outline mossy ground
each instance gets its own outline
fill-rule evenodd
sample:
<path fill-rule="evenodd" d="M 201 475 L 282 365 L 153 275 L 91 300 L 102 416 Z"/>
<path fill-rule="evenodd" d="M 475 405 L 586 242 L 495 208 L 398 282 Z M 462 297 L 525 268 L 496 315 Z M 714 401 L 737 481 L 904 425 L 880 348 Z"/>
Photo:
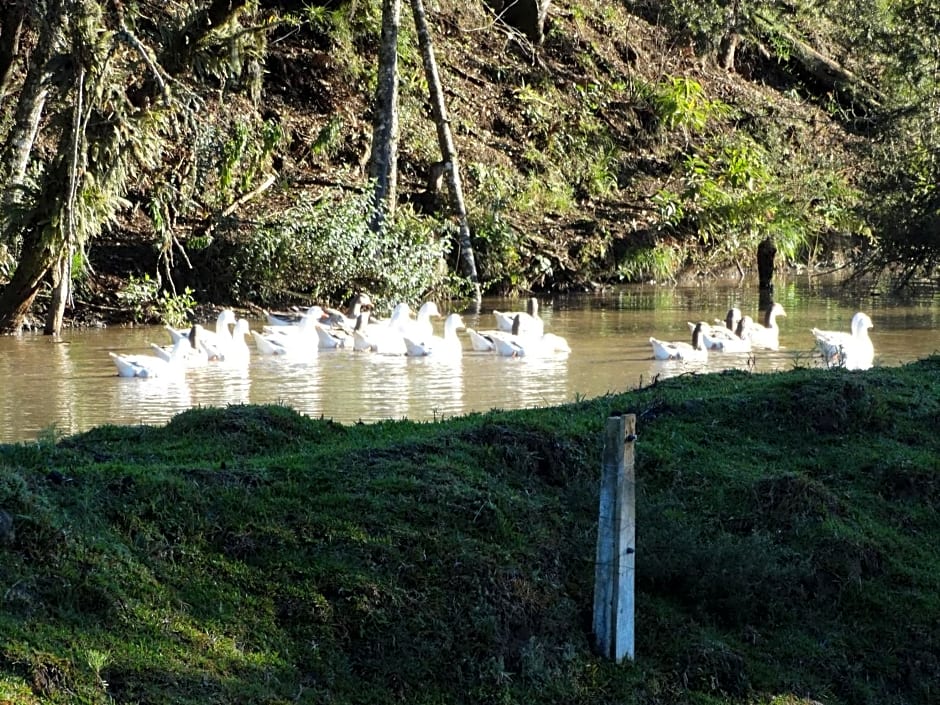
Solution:
<path fill-rule="evenodd" d="M 0 446 L 0 508 L 11 521 L 0 537 L 0 703 L 31 703 L 767 703 L 924 704 L 937 702 L 940 650 L 940 357 L 864 373 L 806 370 L 769 374 L 731 373 L 669 379 L 639 390 L 554 408 L 473 415 L 435 423 L 394 422 L 349 426 L 308 418 L 278 406 L 191 410 L 162 427 L 104 427 L 60 441 Z M 637 662 L 618 666 L 594 655 L 591 632 L 598 489 L 604 420 L 619 411 L 637 413 Z"/>

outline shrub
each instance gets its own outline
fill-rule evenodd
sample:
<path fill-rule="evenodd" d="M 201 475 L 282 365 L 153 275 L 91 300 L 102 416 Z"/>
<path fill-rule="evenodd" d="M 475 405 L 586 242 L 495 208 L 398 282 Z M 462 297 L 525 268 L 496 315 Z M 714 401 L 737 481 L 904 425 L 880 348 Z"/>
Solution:
<path fill-rule="evenodd" d="M 319 198 L 301 197 L 296 204 L 259 225 L 245 236 L 222 237 L 204 252 L 207 261 L 226 261 L 228 275 L 221 278 L 226 297 L 237 303 L 251 301 L 267 305 L 341 299 L 356 291 L 369 291 L 377 299 L 415 301 L 430 294 L 445 295 L 455 286 L 443 264 L 450 242 L 402 209 L 393 222 L 389 219 L 379 232 L 373 232 L 369 224 L 373 209 L 371 192 L 352 196 L 338 192 L 330 192 Z"/>

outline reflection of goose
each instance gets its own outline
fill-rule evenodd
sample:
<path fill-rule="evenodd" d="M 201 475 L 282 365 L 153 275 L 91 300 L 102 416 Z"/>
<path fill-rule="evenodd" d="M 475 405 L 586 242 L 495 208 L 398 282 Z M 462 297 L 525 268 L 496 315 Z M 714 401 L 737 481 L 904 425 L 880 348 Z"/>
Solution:
<path fill-rule="evenodd" d="M 779 329 L 776 319 L 779 316 L 787 317 L 781 304 L 774 302 L 766 312 L 763 325 L 752 323 L 744 329 L 744 336 L 748 338 L 753 346 L 774 350 L 779 349 Z"/>
<path fill-rule="evenodd" d="M 816 341 L 816 345 L 822 354 L 827 365 L 843 367 L 852 370 L 863 370 L 868 369 L 873 365 L 874 351 L 873 344 L 868 334 L 868 330 L 872 328 L 873 324 L 869 316 L 862 312 L 858 312 L 852 317 L 850 333 L 839 331 L 825 331 L 814 328 L 811 331 Z"/>
<path fill-rule="evenodd" d="M 109 354 L 117 369 L 119 377 L 132 377 L 151 378 L 181 374 L 185 369 L 184 359 L 187 351 L 191 346 L 188 338 L 182 338 L 175 343 L 168 359 L 155 355 L 127 355 L 111 352 Z"/>
<path fill-rule="evenodd" d="M 703 334 L 704 323 L 697 323 L 692 332 L 692 344 L 684 342 L 666 342 L 650 336 L 649 340 L 655 358 L 659 360 L 691 360 L 696 361 L 707 360 L 708 352 L 704 345 Z"/>
<path fill-rule="evenodd" d="M 462 344 L 457 335 L 457 330 L 465 327 L 460 314 L 452 313 L 445 319 L 443 336 L 429 336 L 421 338 L 413 337 L 408 333 L 403 336 L 408 356 L 424 356 L 433 355 L 437 357 L 459 357 L 462 353 Z"/>

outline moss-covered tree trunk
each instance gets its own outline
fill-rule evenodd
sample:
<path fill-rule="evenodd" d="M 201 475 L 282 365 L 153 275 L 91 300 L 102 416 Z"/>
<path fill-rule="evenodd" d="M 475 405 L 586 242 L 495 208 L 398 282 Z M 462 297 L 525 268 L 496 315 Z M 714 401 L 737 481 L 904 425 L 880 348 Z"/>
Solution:
<path fill-rule="evenodd" d="M 14 333 L 20 331 L 34 301 L 42 286 L 46 276 L 57 257 L 58 249 L 52 242 L 45 228 L 40 223 L 35 223 L 23 233 L 21 249 L 22 253 L 16 269 L 10 281 L 0 292 L 0 333 Z"/>
<path fill-rule="evenodd" d="M 400 26 L 401 0 L 383 0 L 383 13 L 377 84 L 376 88 L 372 148 L 369 173 L 375 185 L 374 211 L 371 226 L 373 230 L 380 230 L 387 216 L 393 215 L 397 204 L 397 164 L 399 129 L 398 106 L 398 37 Z"/>
<path fill-rule="evenodd" d="M 460 247 L 460 262 L 462 274 L 473 283 L 475 300 L 479 304 L 481 294 L 463 194 L 457 152 L 451 131 L 441 83 L 424 9 L 423 0 L 412 0 L 411 4 L 430 94 L 430 99 L 433 115 L 437 128 L 438 140 L 446 170 L 447 179 L 458 221 L 459 230 L 458 243 Z"/>
<path fill-rule="evenodd" d="M 42 161 L 36 195 L 22 204 L 5 237 L 21 244 L 16 270 L 0 294 L 0 332 L 19 331 L 45 279 L 55 267 L 56 309 L 67 299 L 70 257 L 125 205 L 124 195 L 139 175 L 153 164 L 165 137 L 160 131 L 158 113 L 182 109 L 172 100 L 165 77 L 188 78 L 197 55 L 206 41 L 250 5 L 249 0 L 213 0 L 196 5 L 178 30 L 150 27 L 156 51 L 149 49 L 129 28 L 149 26 L 147 21 L 125 21 L 125 5 L 97 0 L 50 0 L 37 7 L 38 39 L 27 64 L 31 67 L 17 96 L 16 116 L 5 141 L 0 163 L 7 205 L 18 195 L 31 160 Z M 40 123 L 47 132 L 43 139 L 57 147 L 42 155 L 32 149 Z M 49 68 L 54 62 L 56 98 L 47 118 L 41 120 L 51 86 Z M 62 310 L 52 310 L 45 330 L 55 333 L 61 325 Z M 82 88 L 82 75 L 95 85 Z M 101 118 L 89 123 L 87 116 L 93 114 Z M 137 100 L 126 99 L 130 92 Z"/>
<path fill-rule="evenodd" d="M 21 201 L 20 192 L 31 157 L 48 95 L 51 75 L 49 67 L 56 45 L 60 43 L 67 23 L 66 3 L 59 0 L 50 3 L 39 24 L 39 34 L 29 58 L 29 68 L 19 95 L 13 123 L 4 144 L 0 165 L 4 188 L 2 201 L 4 208 L 15 209 Z M 6 232 L 5 237 L 12 241 L 16 235 L 21 235 L 20 257 L 10 281 L 0 291 L 0 333 L 19 332 L 44 280 L 57 254 L 46 237 L 47 227 L 34 213 L 25 219 L 25 228 L 19 233 Z"/>
<path fill-rule="evenodd" d="M 8 94 L 18 57 L 21 37 L 26 18 L 25 8 L 21 3 L 7 1 L 0 8 L 0 107 Z"/>

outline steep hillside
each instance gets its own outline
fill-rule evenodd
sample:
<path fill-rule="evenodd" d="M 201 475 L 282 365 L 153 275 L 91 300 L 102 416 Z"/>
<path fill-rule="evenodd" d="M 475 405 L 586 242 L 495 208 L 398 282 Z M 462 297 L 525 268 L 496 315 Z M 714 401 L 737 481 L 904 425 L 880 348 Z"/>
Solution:
<path fill-rule="evenodd" d="M 863 169 L 854 150 L 859 141 L 814 101 L 812 84 L 770 56 L 756 43 L 741 46 L 734 71 L 720 68 L 715 60 L 671 39 L 667 30 L 617 4 L 587 0 L 551 4 L 543 44 L 538 47 L 497 20 L 482 2 L 438 2 L 428 13 L 458 152 L 479 270 L 487 293 L 592 288 L 606 283 L 750 269 L 755 245 L 766 235 L 776 237 L 784 260 L 832 258 L 831 245 L 852 234 L 853 179 Z M 227 130 L 275 125 L 280 137 L 268 168 L 274 185 L 232 205 L 180 220 L 178 241 L 188 255 L 174 258 L 174 282 L 194 286 L 219 274 L 219 249 L 199 250 L 206 233 L 237 243 L 253 237 L 256 223 L 297 203 L 303 193 L 319 200 L 325 192 L 356 194 L 367 189 L 376 57 L 381 24 L 380 2 L 301 10 L 279 2 L 267 40 L 264 78 L 257 101 L 237 92 L 206 96 L 205 119 Z M 401 84 L 400 203 L 447 239 L 454 234 L 447 194 L 427 190 L 433 164 L 441 158 L 407 2 L 401 21 L 400 56 Z M 128 242 L 100 242 L 91 255 L 98 272 L 127 276 L 128 265 L 140 275 L 156 256 L 126 255 Z M 139 212 L 125 227 L 146 241 L 150 223 Z M 239 191 L 248 195 L 264 181 L 260 172 Z M 300 12 L 299 24 L 282 23 L 287 11 Z M 212 298 L 236 298 L 222 286 Z M 688 100 L 677 108 L 668 102 L 678 95 Z"/>

